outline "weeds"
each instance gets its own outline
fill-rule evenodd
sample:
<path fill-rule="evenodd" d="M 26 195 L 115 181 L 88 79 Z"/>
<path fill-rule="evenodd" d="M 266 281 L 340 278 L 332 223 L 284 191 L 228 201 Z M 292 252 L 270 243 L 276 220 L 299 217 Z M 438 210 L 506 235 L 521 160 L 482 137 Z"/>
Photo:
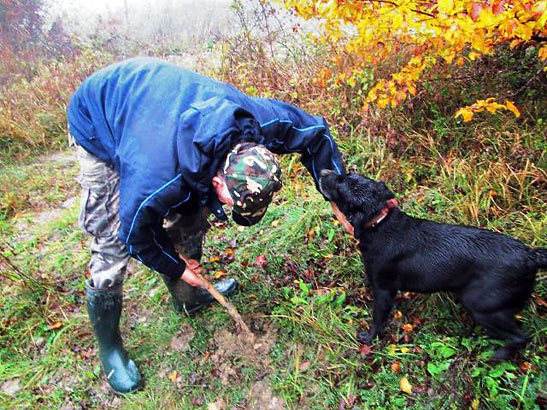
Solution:
<path fill-rule="evenodd" d="M 285 185 L 259 225 L 243 229 L 217 221 L 208 235 L 203 260 L 212 277 L 235 276 L 244 290 L 232 299 L 239 310 L 259 327 L 274 326 L 277 330 L 267 366 L 251 366 L 231 357 L 224 361 L 233 371 L 224 384 L 218 366 L 210 359 L 219 349 L 215 336 L 219 330 L 233 328 L 227 313 L 216 305 L 192 320 L 174 313 L 166 290 L 155 273 L 132 262 L 124 287 L 122 328 L 125 344 L 147 381 L 145 391 L 117 398 L 106 388 L 85 307 L 83 278 L 88 258 L 87 238 L 77 226 L 78 201 L 66 201 L 78 195 L 77 166 L 67 150 L 67 162 L 31 159 L 64 146 L 64 110 L 67 96 L 81 78 L 110 57 L 85 54 L 76 59 L 41 68 L 32 83 L 20 82 L 8 88 L 0 107 L 1 146 L 0 211 L 2 289 L 0 303 L 0 407 L 44 407 L 205 408 L 221 399 L 230 408 L 251 407 L 250 393 L 260 380 L 287 403 L 287 408 L 542 408 L 546 402 L 546 281 L 538 281 L 532 301 L 519 318 L 531 341 L 520 357 L 492 367 L 487 360 L 499 344 L 474 327 L 465 310 L 448 294 L 430 296 L 401 293 L 386 329 L 386 337 L 365 348 L 356 342 L 356 330 L 370 325 L 372 301 L 353 239 L 343 232 L 296 156 L 282 157 Z M 364 72 L 354 86 L 324 79 L 325 86 L 311 80 L 327 64 L 346 64 L 328 60 L 328 50 L 303 38 L 293 50 L 291 40 L 299 33 L 284 27 L 286 38 L 273 35 L 283 29 L 271 21 L 268 32 L 249 25 L 245 36 L 225 42 L 226 59 L 219 75 L 249 93 L 292 101 L 315 114 L 326 115 L 349 169 L 386 181 L 396 194 L 403 210 L 414 216 L 446 222 L 470 224 L 513 235 L 532 246 L 546 246 L 546 133 L 541 93 L 529 96 L 530 106 L 519 120 L 491 117 L 469 126 L 452 119 L 448 104 L 459 105 L 453 96 L 464 92 L 456 85 L 433 83 L 414 102 L 414 107 L 361 114 L 358 98 L 371 86 L 374 73 Z M 182 331 L 193 332 L 188 350 L 178 351 L 170 344 Z M 401 379 L 409 381 L 413 393 L 401 392 Z M 257 13 L 270 10 L 260 3 Z M 257 39 L 256 32 L 271 33 Z"/>

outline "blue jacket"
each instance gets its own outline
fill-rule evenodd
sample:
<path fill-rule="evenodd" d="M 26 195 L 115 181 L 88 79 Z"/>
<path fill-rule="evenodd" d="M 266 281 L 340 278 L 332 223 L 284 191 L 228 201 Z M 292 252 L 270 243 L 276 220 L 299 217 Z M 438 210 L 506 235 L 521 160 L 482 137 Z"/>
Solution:
<path fill-rule="evenodd" d="M 165 216 L 190 199 L 200 206 L 208 205 L 216 198 L 211 189 L 211 181 L 227 151 L 237 143 L 246 140 L 263 144 L 274 153 L 300 153 L 302 162 L 318 183 L 319 172 L 326 168 L 342 173 L 344 169 L 342 158 L 323 118 L 310 115 L 294 106 L 279 101 L 246 96 L 231 86 L 197 74 L 168 63 L 149 58 L 135 58 L 109 66 L 93 74 L 82 83 L 70 100 L 67 111 L 69 130 L 79 144 L 89 152 L 114 166 L 120 177 L 120 239 L 125 243 L 130 254 L 154 270 L 173 277 L 180 277 L 186 265 L 178 256 L 162 225 Z"/>

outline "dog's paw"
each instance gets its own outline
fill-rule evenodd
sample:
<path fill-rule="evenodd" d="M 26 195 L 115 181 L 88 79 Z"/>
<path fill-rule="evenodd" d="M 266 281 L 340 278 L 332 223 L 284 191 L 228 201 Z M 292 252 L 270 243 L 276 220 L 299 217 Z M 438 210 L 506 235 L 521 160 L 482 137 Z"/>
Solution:
<path fill-rule="evenodd" d="M 498 349 L 492 356 L 488 358 L 488 362 L 492 364 L 497 364 L 497 363 L 509 360 L 513 357 L 514 353 L 513 351 L 505 347 Z"/>
<path fill-rule="evenodd" d="M 373 332 L 369 331 L 358 331 L 357 336 L 358 341 L 365 344 L 370 345 L 375 335 Z"/>

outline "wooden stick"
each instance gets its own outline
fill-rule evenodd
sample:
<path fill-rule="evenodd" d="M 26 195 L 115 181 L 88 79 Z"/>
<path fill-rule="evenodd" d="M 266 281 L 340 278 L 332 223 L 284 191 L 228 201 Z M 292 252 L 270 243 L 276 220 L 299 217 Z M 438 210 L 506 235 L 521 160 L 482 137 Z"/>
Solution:
<path fill-rule="evenodd" d="M 207 291 L 223 306 L 224 306 L 230 315 L 239 327 L 241 332 L 244 333 L 247 342 L 254 344 L 255 340 L 254 335 L 245 323 L 236 308 L 230 303 L 226 299 L 214 286 L 214 285 L 202 276 L 201 273 L 203 269 L 198 261 L 186 257 L 179 253 L 182 259 L 186 262 L 187 266 L 202 282 Z"/>
<path fill-rule="evenodd" d="M 248 342 L 254 344 L 255 340 L 254 335 L 245 323 L 236 308 L 230 303 L 224 297 L 214 286 L 211 282 L 204 278 L 200 275 L 198 275 L 205 285 L 205 287 L 210 294 L 223 306 L 224 306 L 230 315 L 234 320 L 246 337 Z"/>

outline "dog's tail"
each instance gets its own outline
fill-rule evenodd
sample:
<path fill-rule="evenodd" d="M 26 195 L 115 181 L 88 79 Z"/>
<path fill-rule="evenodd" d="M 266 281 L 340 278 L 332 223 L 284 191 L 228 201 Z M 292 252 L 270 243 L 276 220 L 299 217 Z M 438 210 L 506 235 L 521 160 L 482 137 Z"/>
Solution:
<path fill-rule="evenodd" d="M 547 269 L 547 248 L 534 248 L 530 250 L 532 262 L 536 267 L 536 269 Z"/>

